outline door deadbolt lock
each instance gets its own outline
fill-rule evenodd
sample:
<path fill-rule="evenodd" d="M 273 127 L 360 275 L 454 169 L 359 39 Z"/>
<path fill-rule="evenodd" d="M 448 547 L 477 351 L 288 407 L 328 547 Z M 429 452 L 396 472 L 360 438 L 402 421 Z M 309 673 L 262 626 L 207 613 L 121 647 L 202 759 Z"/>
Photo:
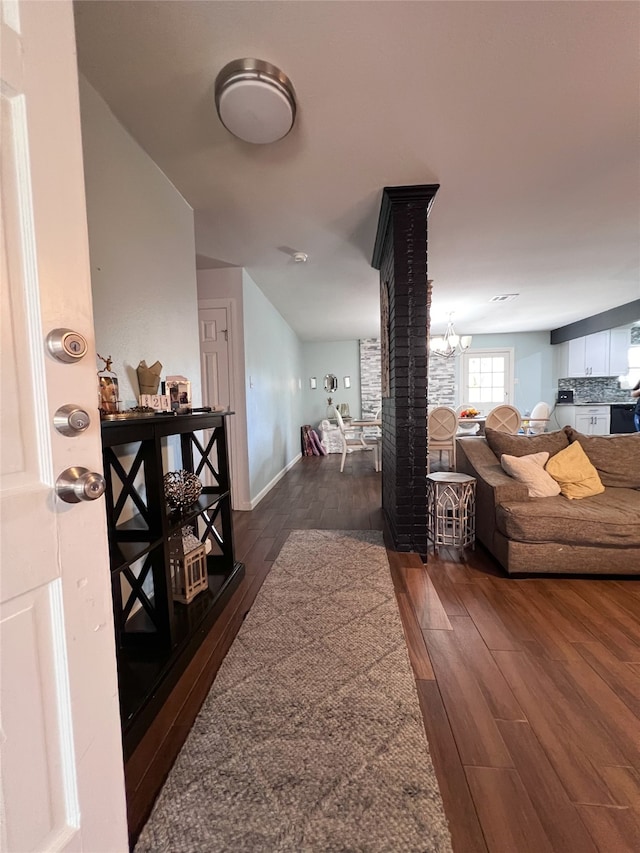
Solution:
<path fill-rule="evenodd" d="M 61 473 L 57 479 L 55 489 L 59 498 L 68 503 L 77 503 L 83 501 L 90 501 L 98 499 L 104 494 L 106 487 L 106 481 L 102 475 L 82 467 L 70 467 Z"/>
<path fill-rule="evenodd" d="M 66 363 L 73 363 L 79 360 L 87 353 L 88 345 L 86 340 L 83 335 L 70 329 L 62 328 L 51 330 L 46 339 L 48 349 L 52 356 L 59 361 Z"/>
<path fill-rule="evenodd" d="M 53 421 L 55 429 L 63 435 L 71 437 L 76 436 L 86 430 L 90 424 L 90 417 L 87 411 L 76 405 L 72 404 L 67 404 L 59 408 L 55 413 Z"/>

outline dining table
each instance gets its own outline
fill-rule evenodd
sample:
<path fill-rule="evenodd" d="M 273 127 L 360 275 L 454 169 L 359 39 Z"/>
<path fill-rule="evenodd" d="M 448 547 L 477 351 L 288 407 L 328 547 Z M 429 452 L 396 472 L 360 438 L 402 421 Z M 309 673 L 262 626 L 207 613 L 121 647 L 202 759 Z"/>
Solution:
<path fill-rule="evenodd" d="M 375 419 L 357 420 L 353 419 L 349 421 L 345 420 L 345 428 L 352 428 L 381 427 L 383 422 L 379 419 Z"/>
<path fill-rule="evenodd" d="M 480 416 L 473 417 L 458 417 L 458 424 L 465 424 L 474 423 L 479 425 L 479 429 L 476 435 L 485 435 L 485 428 L 486 416 Z M 531 422 L 538 423 L 545 423 L 545 430 L 550 418 L 543 418 L 526 416 L 521 418 L 521 428 L 526 434 Z"/>
<path fill-rule="evenodd" d="M 477 424 L 479 428 L 477 435 L 485 435 L 485 426 L 486 416 L 479 415 L 474 417 L 458 417 L 458 424 Z"/>

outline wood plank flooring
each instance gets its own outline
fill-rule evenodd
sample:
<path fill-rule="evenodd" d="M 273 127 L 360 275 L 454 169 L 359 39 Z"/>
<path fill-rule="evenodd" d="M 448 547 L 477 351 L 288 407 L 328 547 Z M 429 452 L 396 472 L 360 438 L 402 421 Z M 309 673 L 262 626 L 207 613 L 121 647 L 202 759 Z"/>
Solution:
<path fill-rule="evenodd" d="M 463 558 L 444 552 L 423 564 L 416 555 L 389 552 L 391 570 L 426 729 L 456 853 L 638 853 L 640 843 L 640 579 L 611 580 L 549 577 L 509 579 L 480 547 Z M 135 839 L 225 654 L 291 528 L 383 529 L 379 479 L 367 454 L 353 454 L 340 475 L 338 455 L 302 459 L 250 513 L 233 513 L 237 558 L 246 564 L 246 576 L 160 715 L 126 765 L 131 839 Z"/>

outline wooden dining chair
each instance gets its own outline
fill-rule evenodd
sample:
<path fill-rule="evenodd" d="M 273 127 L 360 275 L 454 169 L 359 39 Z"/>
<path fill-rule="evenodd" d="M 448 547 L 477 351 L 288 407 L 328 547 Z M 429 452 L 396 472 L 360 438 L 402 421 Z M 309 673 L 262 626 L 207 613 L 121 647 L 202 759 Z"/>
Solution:
<path fill-rule="evenodd" d="M 345 424 L 339 411 L 336 408 L 336 419 L 340 431 L 342 443 L 342 455 L 340 468 L 340 472 L 343 473 L 347 453 L 358 451 L 373 451 L 374 469 L 379 471 L 378 452 L 378 445 L 377 440 L 373 443 L 369 443 L 363 436 L 363 431 L 361 427 L 351 427 Z"/>
<path fill-rule="evenodd" d="M 446 451 L 448 455 L 449 470 L 455 470 L 455 440 L 458 424 L 458 417 L 456 412 L 453 408 L 445 406 L 438 406 L 429 413 L 427 420 L 427 440 L 428 444 L 427 465 L 427 473 L 430 468 L 429 453 L 438 450 L 440 462 L 442 462 L 442 452 Z"/>
<path fill-rule="evenodd" d="M 512 434 L 517 434 L 520 428 L 521 422 L 521 416 L 519 410 L 513 406 L 506 404 L 502 404 L 493 408 L 487 415 L 485 423 L 485 429 L 491 429 Z"/>

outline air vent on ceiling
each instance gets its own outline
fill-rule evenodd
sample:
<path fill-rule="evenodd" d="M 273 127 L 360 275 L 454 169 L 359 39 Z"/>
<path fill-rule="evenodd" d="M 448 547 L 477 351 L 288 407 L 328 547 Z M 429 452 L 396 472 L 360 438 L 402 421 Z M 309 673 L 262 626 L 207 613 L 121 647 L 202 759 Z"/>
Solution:
<path fill-rule="evenodd" d="M 492 297 L 489 301 L 493 303 L 499 303 L 511 301 L 515 300 L 519 295 L 518 293 L 514 293 L 510 294 L 503 294 Z"/>

